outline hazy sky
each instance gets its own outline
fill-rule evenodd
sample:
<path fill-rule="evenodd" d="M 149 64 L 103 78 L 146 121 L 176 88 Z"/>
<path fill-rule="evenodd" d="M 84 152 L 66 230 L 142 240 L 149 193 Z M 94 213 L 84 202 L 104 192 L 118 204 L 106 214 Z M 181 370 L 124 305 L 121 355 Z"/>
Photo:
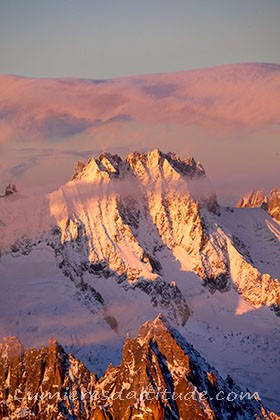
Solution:
<path fill-rule="evenodd" d="M 93 78 L 105 78 L 117 76 L 157 72 L 175 71 L 235 62 L 267 62 L 280 63 L 280 0 L 0 0 L 0 73 L 8 73 L 41 77 L 74 76 Z"/>

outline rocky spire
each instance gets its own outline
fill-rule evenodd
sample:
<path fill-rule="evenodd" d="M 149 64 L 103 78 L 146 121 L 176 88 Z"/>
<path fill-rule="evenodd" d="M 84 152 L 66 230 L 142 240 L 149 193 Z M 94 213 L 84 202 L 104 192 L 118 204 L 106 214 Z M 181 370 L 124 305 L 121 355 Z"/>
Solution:
<path fill-rule="evenodd" d="M 47 348 L 24 350 L 16 338 L 5 338 L 0 346 L 0 388 L 2 399 L 0 413 L 2 417 L 31 419 L 36 418 L 40 420 L 45 418 L 74 420 L 79 419 L 84 420 L 88 419 L 101 420 L 145 418 L 146 420 L 179 419 L 190 420 L 198 418 L 205 419 L 232 419 L 257 418 L 261 420 L 274 420 L 278 417 L 264 407 L 256 395 L 254 397 L 247 389 L 247 394 L 238 387 L 229 376 L 225 381 L 215 369 L 204 360 L 201 356 L 169 323 L 163 316 L 159 315 L 152 323 L 148 321 L 142 326 L 134 339 L 127 337 L 124 345 L 121 364 L 116 367 L 110 366 L 99 380 L 85 368 L 85 366 L 71 355 L 66 354 L 63 349 L 55 340 L 51 340 Z"/>

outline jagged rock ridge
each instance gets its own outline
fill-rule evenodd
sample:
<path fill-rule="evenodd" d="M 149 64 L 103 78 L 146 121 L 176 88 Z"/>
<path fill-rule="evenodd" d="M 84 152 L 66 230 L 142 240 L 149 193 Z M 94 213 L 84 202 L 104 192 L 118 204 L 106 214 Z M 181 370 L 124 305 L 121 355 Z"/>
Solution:
<path fill-rule="evenodd" d="M 269 196 L 266 195 L 263 189 L 255 190 L 250 191 L 249 193 L 244 196 L 237 202 L 236 207 L 241 208 L 246 208 L 244 207 L 251 208 L 260 207 L 267 211 L 274 218 L 280 222 L 280 188 L 275 188 L 270 192 Z"/>
<path fill-rule="evenodd" d="M 0 347 L 0 365 L 1 417 L 32 419 L 107 419 L 132 419 L 143 418 L 147 420 L 179 419 L 190 420 L 195 418 L 210 419 L 236 419 L 253 418 L 270 420 L 280 418 L 262 406 L 256 394 L 242 391 L 228 376 L 226 382 L 213 367 L 209 365 L 191 345 L 160 315 L 153 323 L 147 322 L 140 329 L 135 339 L 127 337 L 123 350 L 122 363 L 116 367 L 110 366 L 103 376 L 98 380 L 95 374 L 91 373 L 74 357 L 65 353 L 62 347 L 52 338 L 48 346 L 41 349 L 24 349 L 16 337 L 5 338 Z"/>
<path fill-rule="evenodd" d="M 24 349 L 17 337 L 5 337 L 0 346 L 0 393 L 1 397 L 0 418 L 23 419 L 90 419 L 90 407 L 86 400 L 78 399 L 84 389 L 91 391 L 97 379 L 95 375 L 90 373 L 83 364 L 72 355 L 66 354 L 61 346 L 53 339 L 49 340 L 49 345 L 40 349 Z M 71 395 L 76 397 L 71 399 Z"/>

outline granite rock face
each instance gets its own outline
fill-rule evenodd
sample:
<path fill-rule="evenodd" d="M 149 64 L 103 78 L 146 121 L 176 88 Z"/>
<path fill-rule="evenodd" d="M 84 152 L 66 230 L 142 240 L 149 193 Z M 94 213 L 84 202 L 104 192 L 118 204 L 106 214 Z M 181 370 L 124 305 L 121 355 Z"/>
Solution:
<path fill-rule="evenodd" d="M 53 339 L 49 340 L 49 345 L 40 349 L 24 349 L 17 337 L 5 337 L 0 346 L 0 387 L 1 401 L 0 416 L 15 419 L 21 418 L 26 419 L 89 419 L 90 407 L 87 401 L 78 397 L 84 389 L 91 390 L 96 381 L 96 376 L 88 371 L 85 366 L 71 355 L 66 354 L 61 346 Z"/>
<path fill-rule="evenodd" d="M 278 419 L 276 415 L 263 407 L 257 396 L 248 391 L 244 392 L 228 377 L 226 381 L 200 355 L 160 314 L 153 322 L 146 322 L 140 329 L 135 339 L 127 338 L 124 344 L 122 362 L 117 367 L 110 366 L 99 381 L 94 373 L 90 373 L 85 366 L 71 355 L 66 354 L 63 349 L 55 340 L 51 339 L 48 346 L 40 349 L 24 349 L 16 337 L 5 337 L 0 346 L 0 391 L 1 395 L 0 418 L 19 419 L 66 419 L 70 420 L 89 419 L 99 420 L 126 419 L 144 419 L 149 420 L 182 419 L 186 420 L 199 419 Z"/>

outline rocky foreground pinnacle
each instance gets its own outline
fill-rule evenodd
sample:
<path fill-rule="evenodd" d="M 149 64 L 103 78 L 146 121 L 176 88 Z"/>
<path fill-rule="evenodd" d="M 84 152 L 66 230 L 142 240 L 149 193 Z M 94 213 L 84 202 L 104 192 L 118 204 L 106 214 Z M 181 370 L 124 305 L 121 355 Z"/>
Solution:
<path fill-rule="evenodd" d="M 200 355 L 169 323 L 163 316 L 159 315 L 153 322 L 147 321 L 140 329 L 135 339 L 127 337 L 124 345 L 121 365 L 114 367 L 110 365 L 99 381 L 95 374 L 91 373 L 74 357 L 65 353 L 63 349 L 53 338 L 47 347 L 40 349 L 24 349 L 16 337 L 5 337 L 0 345 L 0 391 L 1 395 L 0 416 L 12 419 L 66 419 L 71 420 L 82 419 L 107 420 L 118 419 L 126 420 L 141 418 L 148 420 L 181 419 L 188 420 L 199 419 L 254 419 L 273 420 L 279 418 L 275 414 L 264 408 L 257 396 L 247 391 L 247 394 L 238 387 L 229 376 L 225 381 L 215 369 L 206 362 Z"/>

